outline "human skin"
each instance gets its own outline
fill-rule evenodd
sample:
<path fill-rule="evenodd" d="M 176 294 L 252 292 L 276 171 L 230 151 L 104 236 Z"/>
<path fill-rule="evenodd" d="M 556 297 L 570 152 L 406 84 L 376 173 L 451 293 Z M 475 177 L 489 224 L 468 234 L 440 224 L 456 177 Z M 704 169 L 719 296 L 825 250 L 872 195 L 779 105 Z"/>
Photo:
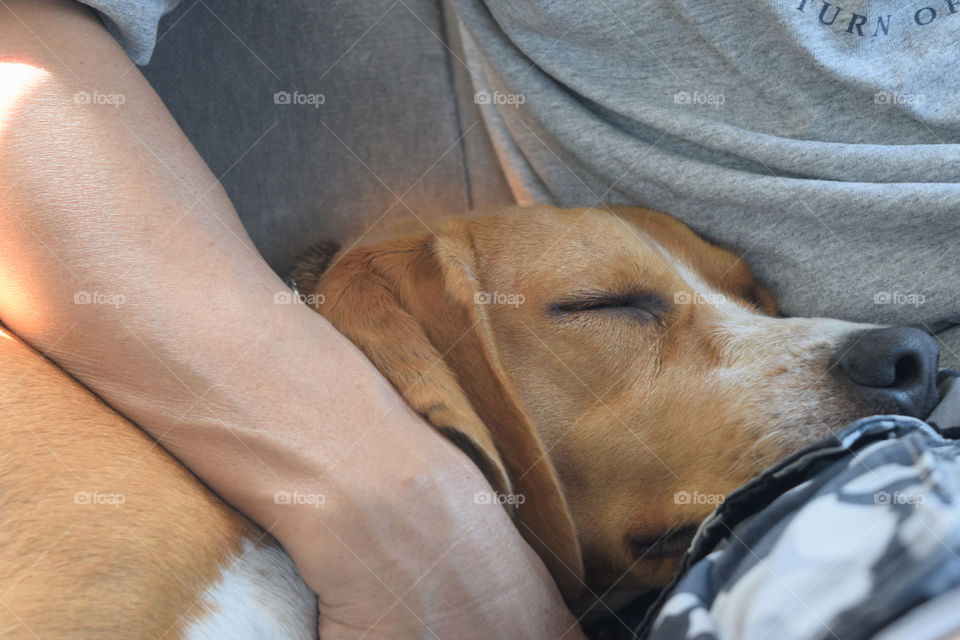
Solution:
<path fill-rule="evenodd" d="M 271 532 L 291 555 L 321 603 L 321 635 L 326 640 L 345 638 L 581 638 L 581 633 L 539 558 L 530 550 L 498 504 L 474 505 L 473 495 L 490 487 L 466 457 L 412 412 L 360 352 L 306 305 L 273 303 L 283 284 L 258 254 L 221 187 L 148 84 L 92 12 L 70 1 L 3 0 L 0 4 L 0 321 L 157 439 L 230 504 Z M 274 503 L 277 490 L 325 495 L 323 509 Z M 78 103 L 77 92 L 123 96 L 123 105 Z M 75 304 L 82 291 L 113 297 L 105 304 Z"/>

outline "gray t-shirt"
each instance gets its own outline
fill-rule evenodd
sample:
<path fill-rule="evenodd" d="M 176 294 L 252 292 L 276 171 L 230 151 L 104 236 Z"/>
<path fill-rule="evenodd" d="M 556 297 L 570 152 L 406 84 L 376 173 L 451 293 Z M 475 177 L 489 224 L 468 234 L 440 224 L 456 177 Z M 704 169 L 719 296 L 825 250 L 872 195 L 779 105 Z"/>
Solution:
<path fill-rule="evenodd" d="M 516 201 L 578 206 L 610 202 L 642 204 L 677 216 L 705 236 L 744 253 L 760 279 L 770 285 L 787 314 L 831 316 L 854 320 L 938 327 L 960 319 L 960 84 L 954 79 L 960 51 L 960 1 L 847 0 L 842 6 L 817 0 L 742 0 L 736 4 L 665 0 L 597 0 L 588 4 L 547 0 L 448 0 L 446 8 L 455 14 L 464 49 L 464 65 L 454 64 L 455 71 L 468 74 L 496 153 Z M 158 18 L 174 1 L 84 0 L 109 17 L 112 28 L 137 62 L 148 59 Z M 960 363 L 960 332 L 945 332 L 945 362 Z"/>

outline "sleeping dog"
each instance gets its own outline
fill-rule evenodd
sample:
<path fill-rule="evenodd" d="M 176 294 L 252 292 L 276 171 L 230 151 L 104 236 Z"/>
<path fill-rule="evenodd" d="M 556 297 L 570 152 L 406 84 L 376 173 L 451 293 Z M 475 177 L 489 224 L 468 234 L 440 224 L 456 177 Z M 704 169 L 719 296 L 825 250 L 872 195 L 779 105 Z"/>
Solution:
<path fill-rule="evenodd" d="M 540 205 L 400 227 L 362 240 L 332 255 L 326 248 L 309 253 L 293 271 L 296 284 L 335 327 L 359 346 L 416 411 L 464 450 L 483 471 L 495 492 L 486 498 L 502 502 L 528 542 L 540 554 L 571 605 L 615 588 L 660 587 L 670 579 L 698 524 L 726 494 L 774 461 L 862 416 L 881 412 L 926 416 L 936 402 L 936 341 L 917 329 L 876 327 L 833 320 L 781 318 L 771 296 L 736 255 L 703 241 L 684 225 L 658 212 L 633 208 L 560 210 Z M 136 428 L 14 337 L 0 335 L 0 444 L 0 506 L 6 539 L 0 557 L 7 576 L 0 588 L 0 631 L 53 637 L 312 638 L 316 634 L 315 600 L 278 544 L 223 503 Z M 78 501 L 101 501 L 122 486 L 124 504 L 111 511 L 77 509 Z M 139 461 L 135 477 L 126 474 L 131 461 Z M 71 463 L 72 478 L 54 462 Z"/>
<path fill-rule="evenodd" d="M 563 210 L 542 206 L 529 209 L 514 208 L 475 218 L 452 218 L 427 227 L 417 223 L 368 239 L 334 256 L 327 269 L 323 250 L 302 261 L 293 274 L 304 293 L 320 294 L 317 309 L 364 351 L 417 411 L 471 454 L 497 492 L 526 498 L 514 511 L 518 527 L 546 563 L 569 601 L 613 586 L 654 587 L 670 579 L 697 526 L 722 497 L 779 458 L 838 429 L 858 417 L 882 412 L 927 416 L 938 398 L 935 385 L 938 353 L 936 342 L 918 329 L 877 329 L 836 320 L 781 318 L 770 294 L 736 255 L 705 242 L 677 220 L 651 210 L 631 208 Z"/>

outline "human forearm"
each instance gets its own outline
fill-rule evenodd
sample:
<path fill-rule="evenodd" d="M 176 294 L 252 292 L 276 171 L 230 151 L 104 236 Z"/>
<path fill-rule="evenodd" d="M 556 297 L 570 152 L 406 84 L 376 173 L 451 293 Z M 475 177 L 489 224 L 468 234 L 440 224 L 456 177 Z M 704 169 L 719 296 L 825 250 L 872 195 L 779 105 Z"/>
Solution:
<path fill-rule="evenodd" d="M 9 13 L 3 15 L 3 57 L 30 68 L 3 66 L 20 81 L 6 83 L 0 142 L 0 314 L 6 324 L 151 433 L 224 496 L 268 526 L 270 499 L 254 505 L 252 497 L 276 485 L 312 485 L 348 455 L 379 456 L 393 436 L 424 441 L 425 452 L 440 440 L 413 416 L 352 346 L 306 306 L 274 304 L 274 294 L 284 287 L 255 251 L 220 186 L 143 79 L 92 15 L 71 5 L 56 11 L 42 7 L 10 5 L 33 29 L 32 35 Z M 61 39 L 55 55 L 34 38 L 39 24 L 54 33 L 60 20 L 76 31 L 67 46 Z M 121 107 L 76 102 L 78 91 L 124 96 Z M 370 465 L 373 470 L 404 464 L 415 472 L 417 459 Z M 42 23 L 29 17 L 47 10 Z"/>

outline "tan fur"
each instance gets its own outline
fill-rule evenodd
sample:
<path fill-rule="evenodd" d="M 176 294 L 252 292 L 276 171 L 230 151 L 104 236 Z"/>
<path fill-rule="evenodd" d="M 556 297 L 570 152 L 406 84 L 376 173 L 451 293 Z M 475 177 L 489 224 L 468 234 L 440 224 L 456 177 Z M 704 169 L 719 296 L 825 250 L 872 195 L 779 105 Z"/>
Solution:
<path fill-rule="evenodd" d="M 0 334 L 0 550 L 0 634 L 5 638 L 144 638 L 177 637 L 186 624 L 204 613 L 199 597 L 231 555 L 238 552 L 241 536 L 258 540 L 264 535 L 207 490 L 194 476 L 143 433 L 50 362 L 7 332 Z M 84 493 L 92 503 L 108 495 L 123 505 L 84 503 Z"/>
<path fill-rule="evenodd" d="M 470 218 L 456 217 L 432 224 L 432 232 L 413 224 L 377 235 L 336 255 L 323 277 L 305 265 L 293 273 L 298 282 L 319 282 L 305 293 L 323 293 L 326 301 L 315 308 L 364 351 L 416 410 L 447 434 L 454 428 L 497 489 L 526 497 L 514 514 L 520 530 L 548 565 L 570 602 L 582 596 L 583 579 L 593 592 L 614 586 L 642 587 L 663 585 L 675 570 L 682 547 L 667 557 L 650 557 L 634 545 L 694 527 L 716 504 L 682 503 L 677 494 L 725 495 L 781 456 L 872 410 L 837 378 L 828 375 L 830 357 L 845 338 L 863 326 L 829 320 L 780 319 L 771 296 L 736 255 L 706 243 L 681 223 L 655 211 L 623 207 L 609 210 L 561 210 L 542 206 L 505 209 Z M 661 298 L 666 306 L 660 320 L 642 322 L 607 311 L 556 313 L 557 303 L 588 291 L 620 292 L 638 289 Z M 484 303 L 483 294 L 524 295 L 523 304 Z M 709 303 L 679 304 L 674 298 L 684 292 L 701 296 Z"/>

